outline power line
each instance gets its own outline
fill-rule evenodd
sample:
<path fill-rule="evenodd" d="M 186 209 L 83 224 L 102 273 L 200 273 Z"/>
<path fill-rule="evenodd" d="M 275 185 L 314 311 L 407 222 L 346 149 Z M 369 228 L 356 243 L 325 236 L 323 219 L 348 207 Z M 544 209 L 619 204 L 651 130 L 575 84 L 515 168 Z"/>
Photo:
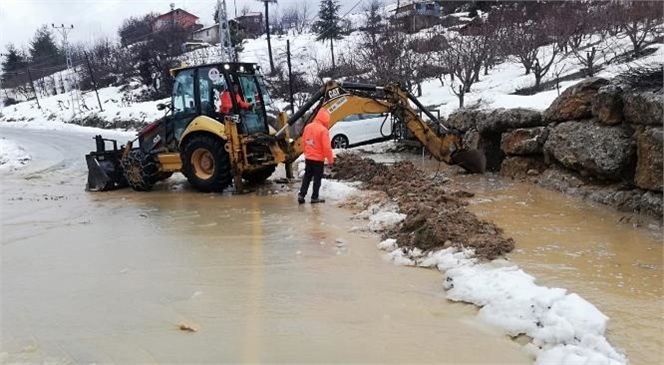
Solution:
<path fill-rule="evenodd" d="M 75 28 L 71 24 L 68 28 L 63 24 L 60 26 L 56 26 L 52 24 L 53 29 L 55 29 L 59 31 L 63 38 L 63 47 L 65 52 L 67 69 L 69 71 L 68 80 L 70 84 L 70 94 L 72 102 L 72 108 L 73 116 L 76 117 L 76 109 L 80 109 L 78 97 L 78 88 L 73 87 L 75 81 L 78 87 L 78 81 L 77 77 L 72 80 L 71 71 L 73 67 L 69 45 L 67 37 L 69 32 Z"/>

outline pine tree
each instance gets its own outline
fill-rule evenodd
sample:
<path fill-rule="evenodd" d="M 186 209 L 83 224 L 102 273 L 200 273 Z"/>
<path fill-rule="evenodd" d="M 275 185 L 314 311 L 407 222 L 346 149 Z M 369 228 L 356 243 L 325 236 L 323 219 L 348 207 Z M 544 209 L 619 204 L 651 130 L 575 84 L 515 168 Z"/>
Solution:
<path fill-rule="evenodd" d="M 371 42 L 370 46 L 376 46 L 377 42 L 377 36 L 380 32 L 382 26 L 381 23 L 383 19 L 379 12 L 381 7 L 381 4 L 379 0 L 372 0 L 370 4 L 364 9 L 366 13 L 366 18 L 365 22 L 364 29 L 369 35 Z"/>
<path fill-rule="evenodd" d="M 334 70 L 335 66 L 334 48 L 333 43 L 335 39 L 342 39 L 342 30 L 340 26 L 340 18 L 338 14 L 340 7 L 336 0 L 321 0 L 318 16 L 319 20 L 314 23 L 313 29 L 318 35 L 317 40 L 321 41 L 330 40 L 332 67 Z"/>
<path fill-rule="evenodd" d="M 2 63 L 2 83 L 5 84 L 12 79 L 12 73 L 22 70 L 27 64 L 26 56 L 18 49 L 11 43 L 7 45 L 4 60 Z"/>
<path fill-rule="evenodd" d="M 39 67 L 52 66 L 64 63 L 62 55 L 53 38 L 53 36 L 48 26 L 44 25 L 36 31 L 34 38 L 30 41 L 30 46 L 29 50 L 32 64 Z"/>

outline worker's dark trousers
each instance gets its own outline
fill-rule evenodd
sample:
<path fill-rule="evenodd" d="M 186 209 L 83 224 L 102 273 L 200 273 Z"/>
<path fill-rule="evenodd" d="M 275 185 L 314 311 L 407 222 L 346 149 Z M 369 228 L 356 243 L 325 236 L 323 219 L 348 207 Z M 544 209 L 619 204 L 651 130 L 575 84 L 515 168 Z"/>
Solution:
<path fill-rule="evenodd" d="M 312 199 L 319 199 L 319 192 L 324 171 L 324 162 L 320 161 L 315 161 L 306 159 L 305 162 L 305 173 L 303 178 L 301 187 L 299 195 L 304 198 L 307 194 L 311 180 L 313 179 L 313 186 Z"/>

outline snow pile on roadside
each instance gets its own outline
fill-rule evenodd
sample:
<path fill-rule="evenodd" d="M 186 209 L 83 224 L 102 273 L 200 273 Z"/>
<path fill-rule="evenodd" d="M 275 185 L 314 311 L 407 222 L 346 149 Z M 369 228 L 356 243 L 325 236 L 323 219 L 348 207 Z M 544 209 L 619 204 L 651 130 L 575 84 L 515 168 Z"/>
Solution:
<path fill-rule="evenodd" d="M 0 142 L 0 171 L 14 170 L 26 165 L 29 160 L 31 160 L 31 156 L 21 147 L 14 142 L 1 137 Z"/>
<path fill-rule="evenodd" d="M 446 291 L 446 297 L 450 300 L 474 304 L 481 308 L 477 314 L 481 319 L 501 329 L 508 335 L 515 337 L 522 335 L 528 336 L 531 340 L 523 349 L 536 356 L 536 364 L 627 364 L 627 358 L 611 346 L 605 337 L 608 318 L 593 305 L 576 294 L 561 288 L 551 288 L 535 284 L 535 278 L 526 273 L 517 266 L 503 259 L 496 259 L 490 262 L 483 262 L 476 258 L 473 250 L 451 247 L 427 253 L 417 247 L 398 247 L 396 238 L 388 238 L 378 243 L 377 247 L 387 252 L 386 259 L 398 265 L 425 267 L 434 267 L 444 273 L 442 286 Z M 376 221 L 391 214 L 398 214 L 398 204 L 389 201 L 382 204 L 373 204 L 354 217 L 368 220 L 368 228 Z M 382 231 L 400 223 L 396 220 L 385 224 Z"/>
<path fill-rule="evenodd" d="M 388 239 L 378 244 L 379 248 L 388 251 L 388 258 L 396 264 L 426 267 L 437 267 L 444 275 L 443 286 L 447 291 L 447 298 L 451 300 L 471 303 L 481 307 L 478 316 L 489 323 L 503 329 L 510 336 L 526 335 L 533 340 L 525 348 L 537 356 L 536 364 L 627 364 L 627 358 L 615 350 L 604 337 L 608 318 L 593 305 L 574 293 L 568 294 L 565 289 L 544 287 L 535 284 L 535 278 L 527 274 L 517 266 L 500 259 L 484 264 L 475 259 L 472 250 L 459 251 L 455 248 L 449 248 L 426 254 L 418 249 L 396 248 L 396 240 Z"/>
<path fill-rule="evenodd" d="M 324 199 L 339 201 L 346 199 L 349 196 L 357 192 L 357 189 L 347 184 L 338 181 L 323 179 L 321 183 L 320 193 L 320 197 Z M 310 190 L 312 187 L 310 185 Z"/>
<path fill-rule="evenodd" d="M 321 181 L 320 198 L 336 201 L 342 201 L 358 191 L 352 184 L 335 180 L 325 179 L 325 178 Z M 305 171 L 305 166 L 304 155 L 300 155 L 294 163 L 296 166 L 297 175 L 299 178 L 303 178 Z M 309 194 L 311 194 L 311 190 L 313 187 L 313 180 L 309 188 Z"/>

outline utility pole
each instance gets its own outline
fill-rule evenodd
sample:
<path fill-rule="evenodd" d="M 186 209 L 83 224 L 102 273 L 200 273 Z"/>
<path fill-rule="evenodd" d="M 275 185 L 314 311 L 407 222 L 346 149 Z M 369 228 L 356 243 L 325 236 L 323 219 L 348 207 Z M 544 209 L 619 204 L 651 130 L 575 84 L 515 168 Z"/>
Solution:
<path fill-rule="evenodd" d="M 287 63 L 288 67 L 289 87 L 290 101 L 291 111 L 291 115 L 295 113 L 294 106 L 294 102 L 293 81 L 291 63 L 291 61 L 290 40 L 288 38 L 287 43 Z"/>
<path fill-rule="evenodd" d="M 267 5 L 271 2 L 276 2 L 276 0 L 260 0 L 264 2 L 266 28 L 268 47 L 269 58 L 271 70 L 271 74 L 275 74 L 275 68 L 273 60 L 272 52 L 270 35 L 269 18 L 269 5 Z"/>
<path fill-rule="evenodd" d="M 36 101 L 39 109 L 41 109 L 41 108 L 36 91 L 35 89 L 33 80 L 31 75 L 29 65 L 27 68 L 28 77 L 29 77 L 31 87 L 35 96 Z"/>
<path fill-rule="evenodd" d="M 87 52 L 84 52 L 88 68 L 93 85 L 100 109 L 100 111 L 104 111 L 98 94 L 96 81 L 94 75 L 89 59 Z"/>
<path fill-rule="evenodd" d="M 69 48 L 68 41 L 67 37 L 69 32 L 74 29 L 73 24 L 67 27 L 62 24 L 60 26 L 56 26 L 52 23 L 52 28 L 59 31 L 63 38 L 63 48 L 65 52 L 68 75 L 67 79 L 68 79 L 70 86 L 70 94 L 72 103 L 72 107 L 73 117 L 77 116 L 76 115 L 76 110 L 80 108 L 78 101 L 78 90 L 74 87 L 75 75 L 74 77 L 75 70 L 73 69 L 73 65 L 71 57 L 71 52 Z"/>
<path fill-rule="evenodd" d="M 234 55 L 231 39 L 229 26 L 227 16 L 226 0 L 217 0 L 218 14 L 219 39 L 220 43 L 222 62 L 231 62 L 235 59 Z"/>

